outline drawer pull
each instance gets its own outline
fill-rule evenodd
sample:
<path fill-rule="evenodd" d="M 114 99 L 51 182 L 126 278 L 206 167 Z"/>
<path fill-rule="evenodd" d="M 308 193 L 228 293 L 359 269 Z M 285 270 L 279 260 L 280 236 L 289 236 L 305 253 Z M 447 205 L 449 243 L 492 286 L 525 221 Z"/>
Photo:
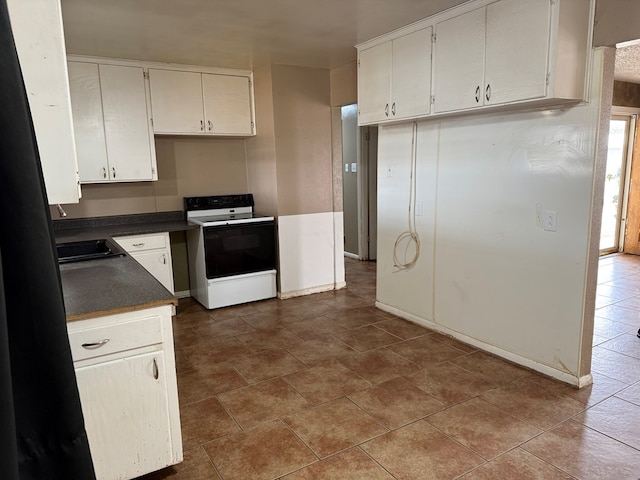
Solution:
<path fill-rule="evenodd" d="M 143 242 L 139 243 L 135 243 L 131 245 L 138 248 L 140 248 L 142 247 L 146 244 Z"/>
<path fill-rule="evenodd" d="M 91 350 L 99 348 L 103 346 L 108 343 L 110 339 L 108 338 L 107 338 L 97 342 L 87 343 L 83 343 L 82 346 L 83 348 Z"/>
<path fill-rule="evenodd" d="M 159 377 L 159 370 L 156 358 L 154 358 L 153 361 L 153 376 L 156 381 Z"/>

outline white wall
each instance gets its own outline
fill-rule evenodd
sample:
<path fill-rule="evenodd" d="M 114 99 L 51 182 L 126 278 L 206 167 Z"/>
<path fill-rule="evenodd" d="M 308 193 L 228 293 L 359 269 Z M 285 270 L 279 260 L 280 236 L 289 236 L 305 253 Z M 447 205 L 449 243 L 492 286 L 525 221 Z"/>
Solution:
<path fill-rule="evenodd" d="M 421 240 L 421 254 L 417 265 L 411 270 L 397 272 L 392 260 L 394 241 L 407 225 L 412 124 L 380 128 L 378 182 L 378 306 L 530 367 L 577 385 L 589 380 L 589 372 L 580 371 L 580 361 L 583 324 L 597 133 L 600 113 L 601 57 L 596 55 L 590 105 L 551 111 L 467 117 L 419 123 L 417 150 L 417 202 L 422 204 L 422 215 L 415 217 Z M 540 204 L 543 210 L 557 211 L 557 232 L 544 231 L 537 222 L 536 211 Z"/>

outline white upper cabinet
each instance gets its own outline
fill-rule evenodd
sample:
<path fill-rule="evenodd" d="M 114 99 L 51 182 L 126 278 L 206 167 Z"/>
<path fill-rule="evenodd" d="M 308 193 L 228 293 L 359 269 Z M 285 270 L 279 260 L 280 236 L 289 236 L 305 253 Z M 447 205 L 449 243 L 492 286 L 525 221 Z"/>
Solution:
<path fill-rule="evenodd" d="M 485 9 L 481 8 L 436 24 L 435 61 L 434 69 L 436 74 L 434 83 L 435 109 L 437 113 L 471 108 L 483 104 L 484 86 L 485 20 Z"/>
<path fill-rule="evenodd" d="M 358 100 L 360 111 L 360 124 L 415 118 L 497 107 L 505 108 L 520 104 L 539 107 L 555 106 L 585 101 L 587 72 L 591 40 L 594 0 L 472 0 L 417 23 L 358 46 L 360 63 Z M 401 50 L 402 40 L 434 27 L 433 58 L 433 71 L 426 69 L 424 51 L 416 47 L 424 42 L 407 43 Z M 423 79 L 427 71 L 433 83 L 432 110 L 425 105 L 423 92 L 417 91 L 426 84 L 416 84 L 416 79 Z M 391 85 L 388 111 L 383 107 L 387 105 L 384 95 L 384 86 L 387 82 Z"/>
<path fill-rule="evenodd" d="M 394 120 L 429 114 L 431 101 L 431 63 L 432 27 L 427 27 L 360 51 L 358 55 L 358 98 L 359 124 L 379 123 L 389 120 Z"/>
<path fill-rule="evenodd" d="M 81 182 L 88 183 L 157 180 L 155 150 L 151 128 L 144 74 L 142 67 L 100 64 L 70 61 L 68 63 L 74 124 Z"/>
<path fill-rule="evenodd" d="M 59 0 L 9 0 L 7 4 L 14 38 L 22 72 L 32 117 L 49 203 L 54 204 L 78 203 L 80 194 L 77 164 L 69 94 L 69 84 L 66 67 L 66 56 L 60 3 Z"/>
<path fill-rule="evenodd" d="M 150 68 L 149 73 L 154 133 L 160 134 L 214 135 L 229 136 L 249 136 L 254 134 L 252 99 L 250 79 L 248 75 L 239 75 L 213 74 L 190 71 L 169 70 Z"/>

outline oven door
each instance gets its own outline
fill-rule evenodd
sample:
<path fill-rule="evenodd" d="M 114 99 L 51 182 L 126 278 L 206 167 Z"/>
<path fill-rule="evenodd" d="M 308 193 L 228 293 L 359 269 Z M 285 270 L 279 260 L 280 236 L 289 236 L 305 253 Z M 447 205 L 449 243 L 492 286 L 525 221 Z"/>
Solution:
<path fill-rule="evenodd" d="M 210 226 L 203 227 L 206 269 L 206 277 L 210 279 L 275 269 L 276 263 L 275 234 L 275 224 L 274 220 L 245 223 Z"/>

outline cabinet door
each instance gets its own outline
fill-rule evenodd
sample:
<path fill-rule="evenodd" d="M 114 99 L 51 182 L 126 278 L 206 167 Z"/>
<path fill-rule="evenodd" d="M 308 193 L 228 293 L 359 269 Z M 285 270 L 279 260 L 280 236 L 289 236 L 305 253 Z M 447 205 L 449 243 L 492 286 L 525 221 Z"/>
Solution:
<path fill-rule="evenodd" d="M 204 102 L 205 122 L 205 129 L 207 133 L 226 135 L 249 135 L 253 134 L 252 123 L 250 85 L 249 78 L 241 76 L 202 74 L 202 85 Z"/>
<path fill-rule="evenodd" d="M 373 123 L 388 119 L 390 114 L 390 108 L 391 62 L 392 46 L 390 41 L 359 52 L 358 61 L 358 120 L 359 124 Z"/>
<path fill-rule="evenodd" d="M 105 136 L 99 73 L 98 65 L 93 63 L 68 62 L 68 67 L 75 138 L 80 178 L 81 182 L 97 182 L 109 180 L 106 144 Z"/>
<path fill-rule="evenodd" d="M 106 143 L 109 166 L 110 180 L 121 181 L 152 180 L 154 171 L 155 149 L 152 145 L 152 140 L 150 132 L 150 120 L 147 108 L 144 74 L 142 68 L 138 67 L 107 65 L 99 65 L 103 107 Z"/>
<path fill-rule="evenodd" d="M 483 104 L 484 84 L 485 17 L 486 9 L 482 8 L 436 24 L 436 31 L 434 77 L 435 112 L 443 112 L 473 108 Z"/>
<path fill-rule="evenodd" d="M 167 403 L 166 382 L 163 352 L 152 352 L 75 369 L 87 433 L 97 478 L 104 480 L 132 478 L 160 469 L 172 463 L 170 427 Z"/>
<path fill-rule="evenodd" d="M 391 115 L 395 118 L 406 118 L 430 113 L 431 97 L 431 48 L 432 28 L 428 27 L 396 39 L 392 42 Z"/>
<path fill-rule="evenodd" d="M 546 96 L 550 29 L 551 1 L 502 0 L 487 6 L 486 55 L 485 88 L 489 89 L 489 100 L 485 99 L 485 104 L 497 104 Z"/>
<path fill-rule="evenodd" d="M 130 253 L 131 256 L 136 260 L 168 290 L 173 294 L 174 292 L 173 272 L 169 250 L 153 250 L 153 251 Z"/>
<path fill-rule="evenodd" d="M 15 43 L 32 117 L 49 204 L 79 203 L 78 169 L 74 140 L 64 37 L 60 0 L 8 0 L 7 5 Z"/>
<path fill-rule="evenodd" d="M 196 72 L 186 72 L 150 69 L 149 76 L 154 133 L 163 134 L 180 133 L 191 134 L 204 133 L 204 122 L 201 74 Z"/>

